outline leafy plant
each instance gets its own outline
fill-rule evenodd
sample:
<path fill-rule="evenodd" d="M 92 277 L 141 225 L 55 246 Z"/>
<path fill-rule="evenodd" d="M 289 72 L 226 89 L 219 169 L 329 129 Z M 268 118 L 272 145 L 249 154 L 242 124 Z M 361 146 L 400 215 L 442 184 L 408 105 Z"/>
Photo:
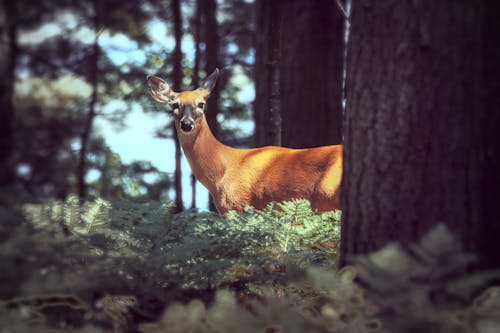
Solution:
<path fill-rule="evenodd" d="M 82 203 L 74 196 L 69 196 L 65 202 L 50 200 L 42 204 L 25 204 L 23 209 L 27 222 L 20 223 L 16 231 L 2 247 L 8 261 L 13 257 L 30 258 L 22 261 L 22 269 L 10 276 L 7 282 L 18 286 L 16 298 L 34 295 L 57 295 L 68 292 L 89 305 L 93 314 L 99 300 L 106 296 L 135 297 L 138 303 L 130 307 L 139 308 L 145 318 L 154 318 L 164 305 L 177 301 L 188 301 L 197 296 L 206 301 L 212 299 L 218 289 L 225 288 L 250 297 L 257 294 L 260 285 L 276 289 L 285 284 L 284 271 L 285 261 L 298 264 L 313 253 L 315 244 L 334 235 L 340 221 L 324 215 L 315 215 L 307 202 L 301 201 L 271 205 L 263 211 L 257 211 L 249 207 L 244 214 L 232 213 L 225 219 L 208 212 L 188 211 L 173 215 L 171 203 L 154 202 L 108 201 L 101 199 Z M 325 264 L 335 258 L 336 247 L 325 248 L 323 257 L 315 259 Z M 112 321 L 115 327 L 123 327 L 123 321 L 93 315 L 91 323 Z M 311 224 L 315 221 L 331 221 L 330 225 L 320 223 L 315 230 Z M 55 314 L 41 312 L 41 318 L 51 318 Z M 307 235 L 316 235 L 314 239 L 308 239 Z"/>
<path fill-rule="evenodd" d="M 71 196 L 64 202 L 49 200 L 45 203 L 24 205 L 25 222 L 16 214 L 6 215 L 9 232 L 0 246 L 0 263 L 7 268 L 1 277 L 0 329 L 15 332 L 131 332 L 138 329 L 142 332 L 369 332 L 495 332 L 499 329 L 500 289 L 496 287 L 486 288 L 500 272 L 469 273 L 468 267 L 475 257 L 462 251 L 458 243 L 444 227 L 439 227 L 421 241 L 405 250 L 400 245 L 390 244 L 378 252 L 355 258 L 355 267 L 335 268 L 339 238 L 340 211 L 315 215 L 307 201 L 272 203 L 264 211 L 247 207 L 244 213 L 230 212 L 225 219 L 208 212 L 187 211 L 179 214 L 172 214 L 172 204 L 168 202 L 95 201 L 82 203 Z"/>

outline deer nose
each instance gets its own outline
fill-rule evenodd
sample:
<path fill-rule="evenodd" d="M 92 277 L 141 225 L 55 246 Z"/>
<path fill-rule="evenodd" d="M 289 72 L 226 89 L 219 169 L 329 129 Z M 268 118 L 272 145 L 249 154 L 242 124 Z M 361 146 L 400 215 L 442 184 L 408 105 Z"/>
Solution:
<path fill-rule="evenodd" d="M 189 132 L 194 129 L 194 122 L 192 120 L 188 119 L 185 119 L 181 120 L 180 128 L 185 132 Z"/>

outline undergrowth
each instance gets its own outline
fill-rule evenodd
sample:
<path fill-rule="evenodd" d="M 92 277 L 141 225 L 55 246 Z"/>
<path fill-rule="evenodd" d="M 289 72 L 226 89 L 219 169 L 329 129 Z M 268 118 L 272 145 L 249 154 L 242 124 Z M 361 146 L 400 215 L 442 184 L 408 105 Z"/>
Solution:
<path fill-rule="evenodd" d="M 149 333 L 202 332 L 493 332 L 500 331 L 500 288 L 483 289 L 499 273 L 464 274 L 473 257 L 462 252 L 456 242 L 443 227 L 438 228 L 407 254 L 394 243 L 376 253 L 356 259 L 356 266 L 336 270 L 340 232 L 340 212 L 315 214 L 306 200 L 272 204 L 262 211 L 249 207 L 242 213 L 230 212 L 225 219 L 208 212 L 188 211 L 173 215 L 171 203 L 97 200 L 81 204 L 75 196 L 69 196 L 65 202 L 50 200 L 42 204 L 25 204 L 20 211 L 2 207 L 0 262 L 4 271 L 0 276 L 0 332 L 145 332 Z"/>

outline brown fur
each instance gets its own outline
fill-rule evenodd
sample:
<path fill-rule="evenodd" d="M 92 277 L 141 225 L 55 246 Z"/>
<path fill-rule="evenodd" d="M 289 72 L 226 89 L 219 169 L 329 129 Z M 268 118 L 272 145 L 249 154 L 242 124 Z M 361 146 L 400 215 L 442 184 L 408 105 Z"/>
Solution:
<path fill-rule="evenodd" d="M 194 129 L 188 132 L 181 130 L 178 116 L 175 118 L 176 130 L 185 154 L 195 176 L 210 192 L 220 213 L 224 215 L 230 210 L 242 211 L 247 204 L 259 209 L 264 208 L 270 202 L 297 199 L 309 199 L 314 209 L 321 212 L 340 208 L 340 188 L 342 173 L 342 145 L 337 145 L 306 149 L 291 149 L 273 146 L 244 150 L 231 148 L 218 141 L 213 135 L 207 123 L 203 110 L 193 113 Z M 177 93 L 171 91 L 167 84 L 162 79 L 155 77 L 148 77 L 152 97 L 165 104 L 167 100 L 179 100 L 183 106 L 189 104 L 194 108 L 209 95 L 213 83 L 196 90 Z"/>
<path fill-rule="evenodd" d="M 289 200 L 303 198 L 310 200 L 313 208 L 321 212 L 340 208 L 340 187 L 342 171 L 342 145 L 337 145 L 306 149 L 291 149 L 279 147 L 267 147 L 244 150 L 231 148 L 220 143 L 212 134 L 204 116 L 196 120 L 197 124 L 195 129 L 189 133 L 183 133 L 176 119 L 176 129 L 185 154 L 195 176 L 210 192 L 220 213 L 224 215 L 227 211 L 232 210 L 242 211 L 246 205 L 251 205 L 257 208 L 264 208 L 269 202 Z"/>

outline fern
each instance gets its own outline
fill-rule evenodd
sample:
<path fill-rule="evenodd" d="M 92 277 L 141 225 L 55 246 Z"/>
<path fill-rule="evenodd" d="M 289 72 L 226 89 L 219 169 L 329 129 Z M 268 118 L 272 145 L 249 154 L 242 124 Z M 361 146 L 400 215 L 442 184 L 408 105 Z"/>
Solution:
<path fill-rule="evenodd" d="M 69 225 L 75 225 L 81 222 L 81 208 L 79 200 L 77 196 L 73 194 L 70 194 L 66 200 L 64 207 L 64 219 L 66 224 Z"/>
<path fill-rule="evenodd" d="M 112 206 L 108 201 L 98 198 L 84 210 L 84 214 L 80 217 L 86 224 L 86 232 L 89 233 L 96 230 L 100 226 L 108 224 L 110 220 L 110 213 Z"/>
<path fill-rule="evenodd" d="M 0 328 L 5 331 L 22 332 L 68 331 L 81 332 L 108 332 L 111 326 L 116 331 L 134 331 L 133 321 L 149 322 L 139 326 L 143 332 L 381 332 L 494 332 L 499 326 L 500 293 L 496 287 L 482 289 L 500 273 L 494 271 L 464 276 L 465 268 L 474 258 L 463 252 L 446 229 L 438 229 L 406 252 L 394 243 L 379 252 L 356 258 L 356 266 L 339 271 L 335 268 L 340 231 L 340 212 L 314 214 L 308 202 L 302 200 L 271 204 L 261 211 L 248 206 L 243 213 L 229 212 L 225 219 L 212 213 L 191 211 L 173 214 L 170 202 L 95 201 L 80 203 L 73 195 L 65 201 L 47 200 L 44 204 L 25 204 L 23 210 L 29 223 L 21 223 L 14 216 L 9 223 L 17 222 L 4 243 L 0 244 L 0 259 L 5 268 L 0 291 L 5 304 L 25 304 L 15 308 L 0 307 Z M 84 311 L 70 306 L 36 308 L 24 300 L 54 300 L 53 295 L 68 295 L 86 305 Z M 481 296 L 471 303 L 472 297 L 482 291 Z M 75 323 L 85 323 L 85 327 L 74 327 Z M 61 321 L 69 326 L 57 327 Z M 362 281 L 362 287 L 354 281 Z"/>

